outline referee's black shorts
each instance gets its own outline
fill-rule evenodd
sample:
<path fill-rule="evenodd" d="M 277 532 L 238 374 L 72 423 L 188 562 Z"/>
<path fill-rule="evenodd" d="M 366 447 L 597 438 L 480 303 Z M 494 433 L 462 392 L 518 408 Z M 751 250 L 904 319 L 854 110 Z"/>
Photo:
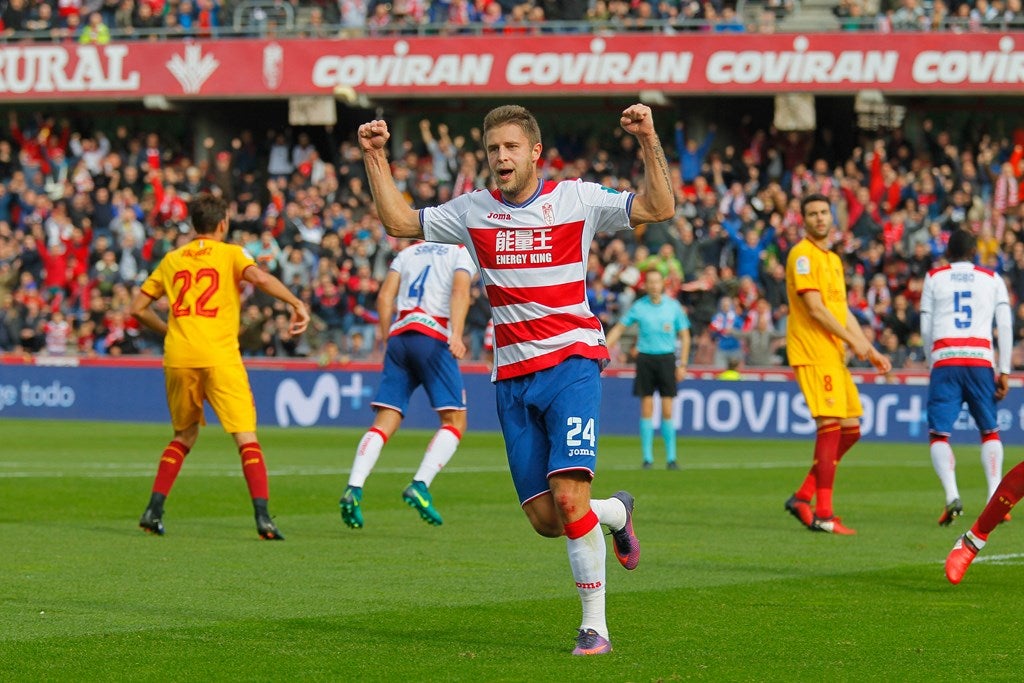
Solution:
<path fill-rule="evenodd" d="M 661 397 L 674 397 L 677 392 L 677 385 L 675 377 L 675 369 L 676 361 L 675 354 L 650 354 L 638 353 L 636 367 L 636 374 L 633 387 L 633 395 L 639 397 L 652 396 L 656 390 Z"/>

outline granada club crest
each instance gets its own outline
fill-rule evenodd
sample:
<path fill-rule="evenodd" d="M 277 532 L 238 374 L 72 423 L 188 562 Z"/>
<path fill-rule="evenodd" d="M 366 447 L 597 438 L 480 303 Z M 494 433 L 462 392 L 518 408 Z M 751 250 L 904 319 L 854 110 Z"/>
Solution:
<path fill-rule="evenodd" d="M 542 205 L 542 211 L 543 217 L 545 221 L 548 225 L 554 225 L 554 214 L 552 206 L 549 202 Z"/>

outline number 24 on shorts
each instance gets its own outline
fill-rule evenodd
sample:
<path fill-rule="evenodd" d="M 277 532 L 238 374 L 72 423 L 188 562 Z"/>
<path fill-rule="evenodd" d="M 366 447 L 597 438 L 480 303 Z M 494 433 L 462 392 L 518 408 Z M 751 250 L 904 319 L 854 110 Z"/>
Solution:
<path fill-rule="evenodd" d="M 570 447 L 577 447 L 582 446 L 584 442 L 588 443 L 590 448 L 594 448 L 596 443 L 596 432 L 593 418 L 589 418 L 585 424 L 581 417 L 569 417 L 567 421 L 566 445 Z"/>

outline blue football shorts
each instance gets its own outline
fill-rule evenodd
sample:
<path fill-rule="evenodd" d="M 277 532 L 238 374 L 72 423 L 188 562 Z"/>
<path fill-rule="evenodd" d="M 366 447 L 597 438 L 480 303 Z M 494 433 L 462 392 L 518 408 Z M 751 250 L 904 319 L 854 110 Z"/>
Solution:
<path fill-rule="evenodd" d="M 965 402 L 982 435 L 998 431 L 995 396 L 995 379 L 992 367 L 968 366 L 943 366 L 933 368 L 930 375 L 927 400 L 927 411 L 929 431 L 939 435 L 949 436 Z"/>
<path fill-rule="evenodd" d="M 434 410 L 466 410 L 466 399 L 464 386 L 457 362 L 445 342 L 425 335 L 410 332 L 388 338 L 380 387 L 372 403 L 376 407 L 386 407 L 396 410 L 404 415 L 412 394 L 419 386 L 423 386 Z"/>
<path fill-rule="evenodd" d="M 512 478 L 521 505 L 549 491 L 548 477 L 556 473 L 574 470 L 586 472 L 592 479 L 595 473 L 601 396 L 600 369 L 597 361 L 580 357 L 572 357 L 555 366 L 524 376 L 498 381 L 496 385 L 497 407 Z"/>

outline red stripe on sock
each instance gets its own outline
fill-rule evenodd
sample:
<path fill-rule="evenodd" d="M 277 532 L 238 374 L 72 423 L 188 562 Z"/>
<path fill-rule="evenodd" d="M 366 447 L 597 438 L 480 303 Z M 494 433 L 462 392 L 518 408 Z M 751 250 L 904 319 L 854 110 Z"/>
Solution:
<path fill-rule="evenodd" d="M 588 534 L 599 522 L 596 514 L 591 508 L 583 517 L 578 520 L 569 523 L 565 525 L 564 529 L 566 536 L 570 539 L 576 539 Z"/>
<path fill-rule="evenodd" d="M 372 432 L 378 434 L 386 445 L 388 438 L 387 434 L 378 428 L 374 427 L 368 428 L 368 432 Z"/>
<path fill-rule="evenodd" d="M 446 430 L 450 432 L 459 440 L 461 440 L 462 434 L 458 429 L 451 425 L 445 425 L 440 429 Z"/>
<path fill-rule="evenodd" d="M 180 441 L 176 440 L 172 440 L 169 444 L 167 448 L 176 450 L 180 453 L 181 457 L 187 456 L 190 451 L 190 448 Z"/>
<path fill-rule="evenodd" d="M 243 473 L 245 477 L 251 498 L 269 499 L 269 485 L 266 467 L 260 444 L 256 441 L 239 446 L 239 452 L 241 457 Z"/>
<path fill-rule="evenodd" d="M 167 496 L 172 488 L 187 455 L 190 449 L 178 440 L 172 440 L 162 453 L 152 491 Z"/>
<path fill-rule="evenodd" d="M 1000 439 L 998 430 L 994 430 L 996 431 L 989 432 L 982 435 L 981 439 L 982 443 L 993 441 L 999 441 Z"/>

